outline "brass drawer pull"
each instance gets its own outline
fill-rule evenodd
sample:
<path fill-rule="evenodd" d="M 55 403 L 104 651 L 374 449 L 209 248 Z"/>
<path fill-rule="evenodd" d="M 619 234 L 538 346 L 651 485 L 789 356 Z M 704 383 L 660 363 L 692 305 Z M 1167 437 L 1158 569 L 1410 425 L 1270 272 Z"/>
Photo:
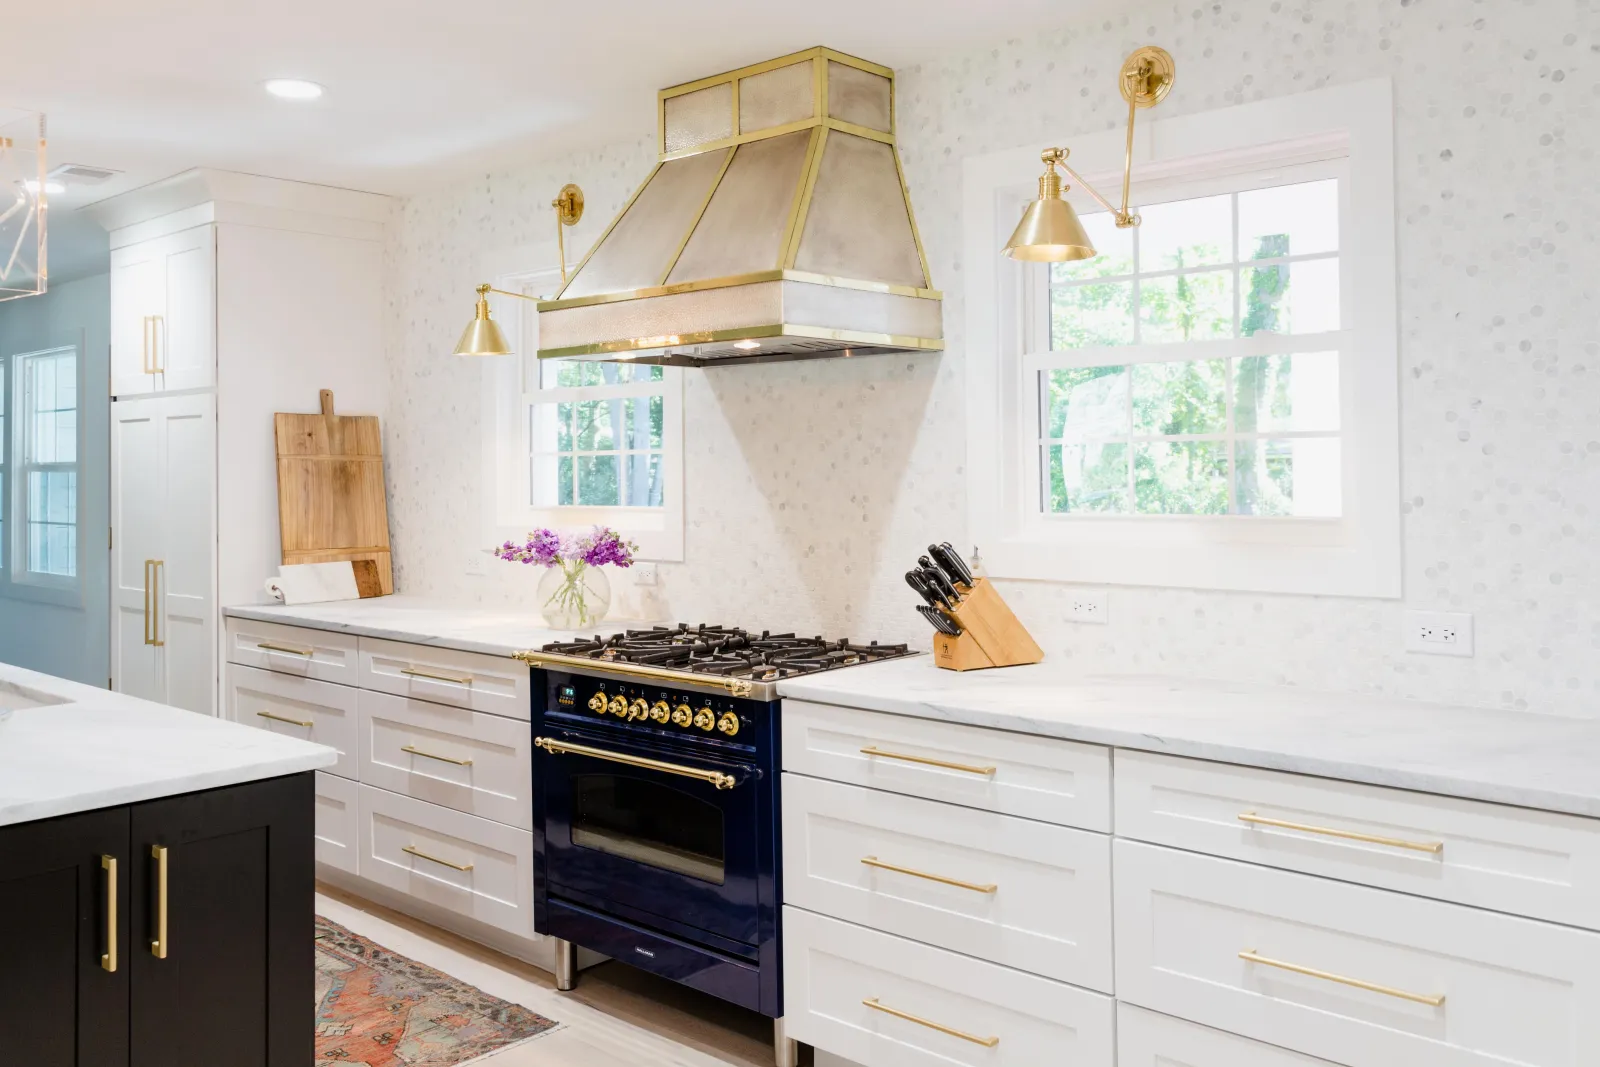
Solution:
<path fill-rule="evenodd" d="M 402 848 L 403 852 L 461 872 L 469 872 L 473 870 L 473 864 L 462 865 L 430 855 L 409 845 Z"/>
<path fill-rule="evenodd" d="M 1237 954 L 1241 960 L 1287 971 L 1433 1007 L 1440 1007 L 1446 1002 L 1445 994 L 1435 995 L 1420 994 L 1368 982 L 1273 959 L 1258 955 L 1254 950 L 1244 950 Z"/>
<path fill-rule="evenodd" d="M 907 875 L 984 894 L 993 894 L 997 892 L 998 886 L 992 883 L 983 884 L 973 883 L 921 871 L 880 861 L 876 857 L 868 856 L 861 859 L 861 863 L 870 867 Z"/>
<path fill-rule="evenodd" d="M 995 773 L 997 767 L 990 765 L 985 766 L 964 764 L 882 750 L 873 745 L 859 749 L 861 753 L 868 756 L 884 758 L 950 769 L 981 776 L 989 776 Z"/>
<path fill-rule="evenodd" d="M 411 745 L 404 745 L 401 750 L 409 754 L 443 762 L 458 766 L 473 766 L 473 759 L 459 759 L 435 754 L 418 749 Z"/>
<path fill-rule="evenodd" d="M 403 675 L 469 686 L 473 683 L 473 675 L 453 675 L 434 672 L 424 669 L 407 667 L 400 669 L 399 673 Z"/>
<path fill-rule="evenodd" d="M 151 845 L 151 855 L 155 862 L 155 913 L 154 917 L 155 937 L 150 943 L 150 951 L 158 959 L 167 959 L 170 947 L 168 929 L 168 847 Z"/>
<path fill-rule="evenodd" d="M 101 957 L 100 964 L 103 970 L 114 974 L 118 968 L 117 948 L 118 936 L 117 887 L 118 862 L 115 857 L 102 854 L 101 865 L 105 875 L 106 909 L 105 931 L 107 950 Z"/>
<path fill-rule="evenodd" d="M 999 1036 L 982 1037 L 940 1024 L 882 1004 L 877 998 L 867 998 L 861 1002 L 866 1007 L 987 1048 L 994 1048 L 1000 1041 Z"/>
<path fill-rule="evenodd" d="M 1255 826 L 1265 826 L 1345 839 L 1434 854 L 1441 854 L 1444 848 L 1444 842 L 1419 842 L 1304 824 L 1258 816 L 1253 811 L 1237 815 L 1239 821 Z"/>
<path fill-rule="evenodd" d="M 315 727 L 314 721 L 298 720 L 289 718 L 265 711 L 258 711 L 256 714 L 260 717 L 274 721 L 287 724 L 310 729 Z"/>
<path fill-rule="evenodd" d="M 258 642 L 256 646 L 259 649 L 272 652 L 277 652 L 305 657 L 313 657 L 315 649 L 311 648 L 278 644 L 270 642 Z"/>
<path fill-rule="evenodd" d="M 740 782 L 735 776 L 716 771 L 691 767 L 580 745 L 540 737 L 535 739 L 534 745 L 552 754 L 569 753 L 695 779 L 712 784 L 719 790 L 734 789 Z"/>

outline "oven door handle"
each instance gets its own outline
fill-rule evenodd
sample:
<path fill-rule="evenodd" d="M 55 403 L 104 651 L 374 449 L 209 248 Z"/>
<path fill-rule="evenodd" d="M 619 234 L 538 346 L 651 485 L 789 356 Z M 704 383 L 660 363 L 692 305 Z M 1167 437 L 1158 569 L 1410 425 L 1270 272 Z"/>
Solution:
<path fill-rule="evenodd" d="M 565 753 L 584 756 L 703 781 L 713 785 L 717 790 L 731 790 L 741 783 L 735 776 L 714 770 L 697 768 L 566 742 L 544 737 L 537 737 L 534 745 L 553 755 Z"/>

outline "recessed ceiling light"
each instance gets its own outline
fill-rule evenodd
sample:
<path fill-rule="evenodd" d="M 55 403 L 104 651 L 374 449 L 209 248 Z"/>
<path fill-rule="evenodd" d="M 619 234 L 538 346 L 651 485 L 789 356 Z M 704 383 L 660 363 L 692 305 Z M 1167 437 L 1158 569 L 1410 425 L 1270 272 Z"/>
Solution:
<path fill-rule="evenodd" d="M 324 87 L 314 82 L 295 79 L 273 79 L 265 82 L 264 87 L 269 93 L 280 98 L 292 100 L 313 100 L 323 95 Z"/>
<path fill-rule="evenodd" d="M 49 195 L 60 195 L 65 193 L 66 188 L 63 183 L 56 181 L 45 181 L 44 190 Z M 38 193 L 40 186 L 39 180 L 34 179 L 26 179 L 23 184 L 29 193 Z"/>

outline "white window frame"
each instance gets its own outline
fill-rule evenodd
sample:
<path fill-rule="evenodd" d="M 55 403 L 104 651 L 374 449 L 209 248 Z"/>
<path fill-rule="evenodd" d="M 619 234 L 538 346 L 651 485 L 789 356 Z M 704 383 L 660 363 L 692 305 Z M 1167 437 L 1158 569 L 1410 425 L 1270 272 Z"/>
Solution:
<path fill-rule="evenodd" d="M 7 484 L 6 587 L 7 595 L 69 605 L 80 604 L 85 557 L 85 546 L 81 522 L 75 523 L 77 530 L 74 574 L 68 577 L 30 569 L 27 544 L 29 495 L 27 484 L 30 470 L 70 469 L 78 473 L 75 515 L 82 519 L 84 482 L 82 470 L 85 425 L 82 414 L 84 360 L 82 345 L 67 344 L 13 355 L 6 359 L 9 442 L 5 466 Z M 31 422 L 32 402 L 23 380 L 28 360 L 72 353 L 77 381 L 78 415 L 76 422 L 75 462 L 68 464 L 40 464 L 31 461 L 27 437 Z"/>
<path fill-rule="evenodd" d="M 515 355 L 484 359 L 486 484 L 492 487 L 485 501 L 486 546 L 525 537 L 529 530 L 542 527 L 576 531 L 595 525 L 609 525 L 639 546 L 640 560 L 682 562 L 684 555 L 683 381 L 681 368 L 665 367 L 662 382 L 559 390 L 540 388 L 537 317 L 533 302 L 490 294 L 494 317 L 515 350 Z M 662 507 L 536 507 L 531 504 L 530 404 L 651 394 L 659 392 L 664 396 L 661 459 L 663 498 Z M 550 263 L 556 259 L 554 247 L 539 246 L 500 254 L 496 259 L 502 269 L 490 273 L 495 288 L 532 295 L 553 294 L 560 286 L 560 271 L 553 267 L 518 270 L 504 266 L 508 263 Z"/>
<path fill-rule="evenodd" d="M 1309 164 L 1339 160 L 1341 184 L 1341 391 L 1342 517 L 1332 519 L 1243 516 L 1041 516 L 1037 385 L 1041 359 L 1025 355 L 1030 313 L 1038 323 L 1039 265 L 1017 263 L 998 254 L 1025 203 L 1033 196 L 1039 147 L 1026 147 L 969 159 L 964 174 L 964 219 L 967 285 L 967 473 L 969 531 L 995 577 L 1129 585 L 1396 598 L 1401 595 L 1401 540 L 1397 302 L 1392 88 L 1388 80 L 1376 80 L 1212 111 L 1142 122 L 1135 142 L 1134 171 L 1145 188 L 1202 183 Z M 1113 187 L 1120 179 L 1125 134 L 1123 130 L 1057 139 L 1071 147 L 1073 165 L 1098 187 Z M 1192 345 L 1164 356 L 1152 345 L 1099 350 L 1093 365 L 1192 356 Z M 1232 355 L 1294 352 L 1301 341 L 1288 336 L 1260 339 L 1261 353 L 1230 340 Z M 1076 353 L 1053 353 L 1048 359 L 1073 359 Z"/>

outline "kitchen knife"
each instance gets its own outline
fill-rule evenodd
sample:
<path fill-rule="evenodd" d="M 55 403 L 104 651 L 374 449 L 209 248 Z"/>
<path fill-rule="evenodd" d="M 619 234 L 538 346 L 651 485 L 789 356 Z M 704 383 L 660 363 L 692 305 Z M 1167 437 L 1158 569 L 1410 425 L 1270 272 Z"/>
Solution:
<path fill-rule="evenodd" d="M 907 584 L 922 596 L 930 609 L 940 607 L 940 598 L 917 571 L 909 571 L 904 575 Z"/>
<path fill-rule="evenodd" d="M 974 578 L 970 570 L 950 543 L 946 542 L 941 544 L 929 546 L 929 553 L 955 582 L 970 589 L 974 584 Z"/>
<path fill-rule="evenodd" d="M 918 605 L 917 610 L 925 616 L 936 631 L 951 636 L 960 636 L 961 630 L 959 626 L 935 609 L 925 605 Z"/>
<path fill-rule="evenodd" d="M 926 555 L 918 558 L 923 576 L 930 586 L 942 594 L 951 608 L 961 599 L 961 595 L 953 584 L 950 576 L 938 565 L 933 562 Z"/>

